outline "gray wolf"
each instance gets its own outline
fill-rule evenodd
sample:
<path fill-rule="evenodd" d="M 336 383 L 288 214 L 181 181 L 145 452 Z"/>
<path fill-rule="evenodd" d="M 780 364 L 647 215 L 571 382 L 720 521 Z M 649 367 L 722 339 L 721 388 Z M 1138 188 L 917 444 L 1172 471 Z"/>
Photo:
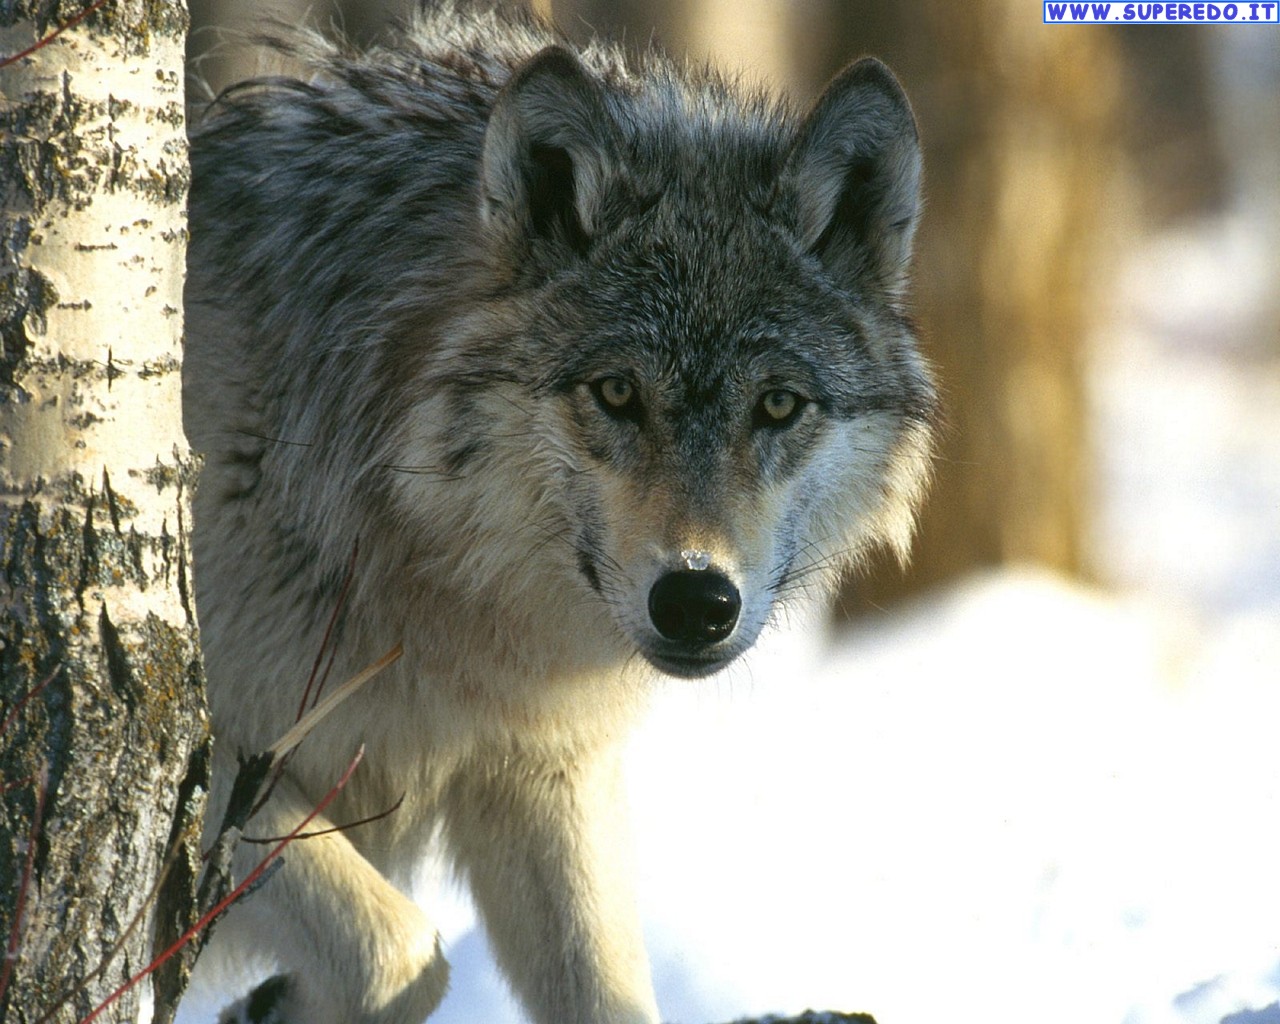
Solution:
<path fill-rule="evenodd" d="M 253 830 L 283 835 L 317 804 L 362 742 L 368 754 L 348 787 L 312 830 L 388 813 L 375 821 L 292 844 L 283 871 L 227 916 L 224 932 L 276 960 L 280 973 L 226 1012 L 224 1019 L 319 1024 L 417 1024 L 443 998 L 448 972 L 429 917 L 398 888 L 425 847 L 435 843 L 472 890 L 497 959 L 531 1019 L 546 1024 L 653 1024 L 658 1018 L 628 874 L 618 751 L 658 675 L 690 679 L 716 672 L 742 655 L 787 602 L 827 595 L 843 570 L 879 544 L 905 553 L 927 472 L 936 398 L 904 302 L 919 207 L 920 152 L 913 115 L 892 73 L 871 58 L 849 66 L 803 116 L 712 71 L 595 44 L 577 51 L 526 15 L 439 10 L 419 16 L 395 43 L 363 52 L 307 34 L 279 46 L 298 72 L 232 87 L 194 124 L 185 398 L 188 435 L 206 459 L 194 509 L 195 582 L 217 746 L 213 821 L 239 753 L 263 751 L 291 725 L 357 539 L 356 570 L 334 635 L 334 680 L 353 674 L 399 643 L 406 656 L 353 697 L 301 745 Z M 240 853 L 242 872 L 262 851 Z"/>

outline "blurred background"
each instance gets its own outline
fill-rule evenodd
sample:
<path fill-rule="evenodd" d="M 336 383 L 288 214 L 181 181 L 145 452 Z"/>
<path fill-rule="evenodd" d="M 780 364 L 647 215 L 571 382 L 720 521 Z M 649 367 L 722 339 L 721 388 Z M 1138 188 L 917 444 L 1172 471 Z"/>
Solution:
<path fill-rule="evenodd" d="M 894 67 L 914 103 L 925 147 L 927 206 L 918 241 L 914 306 L 946 393 L 948 428 L 912 566 L 905 574 L 889 561 L 847 586 L 832 616 L 767 644 L 754 663 L 702 693 L 667 692 L 635 750 L 641 886 L 664 1015 L 689 1022 L 820 1005 L 874 1012 L 883 1024 L 947 1021 L 1280 1023 L 1280 611 L 1280 26 L 1046 26 L 1029 0 L 907 0 L 541 0 L 533 6 L 577 40 L 599 34 L 733 67 L 806 103 L 850 59 L 872 52 Z M 267 11 L 257 0 L 192 0 L 191 66 L 213 89 L 254 72 L 255 59 L 237 37 Z M 442 1020 L 516 1020 L 462 901 L 451 919 L 455 987 Z M 351 0 L 343 6 L 271 4 L 270 13 L 376 39 L 405 4 Z"/>

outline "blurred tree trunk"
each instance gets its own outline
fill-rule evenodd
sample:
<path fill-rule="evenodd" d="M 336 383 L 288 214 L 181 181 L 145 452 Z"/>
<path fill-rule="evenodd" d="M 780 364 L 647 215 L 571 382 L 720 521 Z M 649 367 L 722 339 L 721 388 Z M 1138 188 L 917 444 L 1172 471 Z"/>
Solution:
<path fill-rule="evenodd" d="M 677 58 L 687 53 L 695 60 L 711 60 L 716 66 L 744 72 L 749 82 L 759 82 L 786 89 L 794 83 L 796 62 L 790 45 L 795 36 L 796 4 L 772 0 L 578 0 L 536 0 L 535 9 L 552 16 L 561 28 L 582 42 L 594 35 L 623 41 L 638 49 L 655 40 Z"/>
<path fill-rule="evenodd" d="M 1211 36 L 1209 32 L 1169 33 L 1160 25 L 1133 25 L 1116 34 L 1116 44 L 1123 57 L 1126 101 L 1121 112 L 1125 145 L 1142 185 L 1143 215 L 1158 223 L 1190 216 L 1223 206 L 1226 167 L 1211 86 Z"/>
<path fill-rule="evenodd" d="M 6 1023 L 82 1020 L 184 928 L 193 906 L 208 729 L 189 585 L 188 502 L 195 469 L 180 427 L 180 370 L 187 169 L 183 91 L 184 6 L 180 0 L 126 3 L 111 4 L 0 72 L 6 104 L 0 116 L 0 341 L 0 881 L 0 939 L 8 949 L 0 975 L 0 1015 Z M 0 15 L 0 54 L 14 55 L 52 33 L 86 5 L 28 0 L 6 3 Z M 165 1020 L 186 981 L 177 958 L 154 978 L 158 1020 Z M 108 1020 L 137 1020 L 140 987 L 111 1007 Z"/>
<path fill-rule="evenodd" d="M 407 19 L 417 4 L 412 0 L 269 0 L 189 0 L 192 27 L 186 48 L 194 109 L 211 99 L 229 85 L 258 76 L 278 73 L 278 67 L 254 40 L 266 30 L 278 25 L 309 26 L 331 34 L 337 32 L 361 44 L 377 39 L 393 19 Z"/>

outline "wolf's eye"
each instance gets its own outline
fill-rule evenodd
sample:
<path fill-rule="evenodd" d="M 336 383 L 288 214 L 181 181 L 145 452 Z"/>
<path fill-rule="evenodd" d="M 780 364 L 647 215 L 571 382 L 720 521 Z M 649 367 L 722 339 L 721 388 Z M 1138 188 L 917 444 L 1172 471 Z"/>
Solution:
<path fill-rule="evenodd" d="M 756 427 L 776 428 L 788 426 L 794 421 L 806 403 L 805 399 L 793 392 L 785 389 L 772 389 L 764 394 L 757 405 L 754 418 Z"/>
<path fill-rule="evenodd" d="M 640 416 L 640 405 L 635 387 L 627 380 L 617 377 L 606 377 L 593 382 L 590 387 L 597 401 L 605 413 L 616 419 L 638 420 Z"/>

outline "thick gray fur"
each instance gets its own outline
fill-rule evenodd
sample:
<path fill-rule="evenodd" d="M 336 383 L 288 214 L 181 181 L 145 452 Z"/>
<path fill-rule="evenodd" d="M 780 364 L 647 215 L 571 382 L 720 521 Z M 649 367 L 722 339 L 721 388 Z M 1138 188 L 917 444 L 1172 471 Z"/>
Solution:
<path fill-rule="evenodd" d="M 280 979 L 249 996 L 226 1017 L 303 1024 L 418 1024 L 443 998 L 448 972 L 428 916 L 397 889 L 427 845 L 437 842 L 473 891 L 498 959 L 531 1019 L 544 1024 L 654 1024 L 657 1014 L 628 875 L 618 752 L 658 673 L 692 678 L 714 672 L 745 652 L 786 601 L 821 597 L 876 544 L 905 553 L 927 472 L 936 400 L 903 303 L 919 199 L 920 152 L 910 108 L 891 73 L 875 60 L 852 64 L 804 117 L 715 74 L 649 54 L 632 61 L 605 45 L 576 51 L 528 16 L 435 8 L 388 46 L 362 52 L 307 34 L 276 46 L 290 74 L 229 89 L 194 123 L 186 397 L 188 435 L 207 460 L 196 500 L 195 580 L 218 747 L 214 803 L 225 798 L 238 754 L 264 750 L 291 726 L 355 547 L 353 580 L 334 633 L 331 686 L 403 643 L 406 656 L 350 699 L 301 745 L 251 833 L 283 835 L 328 791 L 361 743 L 367 752 L 349 787 L 310 830 L 399 809 L 374 822 L 291 845 L 284 870 L 229 916 L 220 940 L 258 949 L 279 963 Z M 687 638 L 654 611 L 656 583 L 674 575 L 731 595 L 732 615 L 704 636 Z M 245 847 L 236 863 L 242 874 L 262 852 Z"/>

